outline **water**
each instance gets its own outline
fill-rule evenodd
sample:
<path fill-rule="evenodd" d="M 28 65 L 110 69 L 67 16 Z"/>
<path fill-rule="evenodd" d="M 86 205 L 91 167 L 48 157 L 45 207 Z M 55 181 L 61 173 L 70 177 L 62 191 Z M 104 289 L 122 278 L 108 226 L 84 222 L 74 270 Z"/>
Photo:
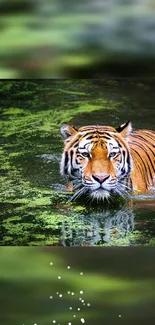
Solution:
<path fill-rule="evenodd" d="M 61 245 L 65 246 L 120 245 L 155 245 L 155 196 L 140 196 L 126 202 L 120 199 L 109 204 L 100 204 L 96 206 L 84 200 L 68 202 L 72 194 L 65 190 L 68 181 L 60 175 L 59 168 L 63 144 L 59 129 L 62 122 L 68 122 L 76 127 L 96 123 L 117 126 L 130 119 L 135 129 L 142 128 L 154 129 L 155 111 L 155 94 L 154 90 L 155 81 L 151 80 L 47 80 L 43 81 L 1 81 L 0 99 L 1 111 L 1 145 L 0 150 L 1 172 L 1 187 L 0 191 L 1 201 L 1 212 L 0 245 Z"/>

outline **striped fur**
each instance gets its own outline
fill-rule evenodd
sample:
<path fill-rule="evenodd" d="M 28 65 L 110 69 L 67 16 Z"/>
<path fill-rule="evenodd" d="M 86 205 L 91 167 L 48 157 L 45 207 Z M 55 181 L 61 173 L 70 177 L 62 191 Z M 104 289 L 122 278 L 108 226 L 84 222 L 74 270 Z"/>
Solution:
<path fill-rule="evenodd" d="M 94 125 L 81 127 L 77 130 L 68 124 L 63 124 L 61 127 L 61 133 L 65 141 L 65 145 L 61 162 L 61 175 L 68 175 L 73 181 L 76 192 L 73 197 L 75 198 L 83 194 L 88 194 L 93 198 L 102 199 L 107 198 L 111 195 L 116 194 L 124 197 L 129 192 L 147 193 L 152 190 L 155 185 L 155 131 L 143 130 L 132 131 L 131 122 L 128 122 L 115 129 L 115 128 L 108 126 L 102 126 Z"/>

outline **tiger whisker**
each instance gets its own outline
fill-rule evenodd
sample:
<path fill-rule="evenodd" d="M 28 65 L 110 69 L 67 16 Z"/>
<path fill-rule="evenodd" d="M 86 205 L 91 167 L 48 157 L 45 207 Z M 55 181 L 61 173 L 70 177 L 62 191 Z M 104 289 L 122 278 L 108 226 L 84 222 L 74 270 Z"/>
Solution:
<path fill-rule="evenodd" d="M 88 190 L 86 188 L 82 187 L 79 191 L 74 194 L 69 200 L 70 202 L 74 200 L 75 199 L 76 199 L 86 192 Z"/>
<path fill-rule="evenodd" d="M 73 190 L 75 190 L 82 186 L 81 182 L 80 184 L 78 184 L 75 186 L 73 186 Z"/>
<path fill-rule="evenodd" d="M 76 179 L 72 180 L 73 184 L 76 183 L 76 184 L 80 182 L 81 184 L 81 179 Z"/>
<path fill-rule="evenodd" d="M 121 182 L 118 183 L 122 186 L 120 187 L 123 187 L 124 189 L 131 190 L 130 186 L 127 185 Z"/>
<path fill-rule="evenodd" d="M 117 184 L 116 189 L 115 187 L 115 192 L 120 195 L 124 197 L 125 198 L 129 198 L 129 195 L 126 189 L 122 187 L 122 184 Z"/>
<path fill-rule="evenodd" d="M 125 192 L 130 191 L 131 191 L 131 187 L 124 183 L 123 179 L 122 181 L 117 182 L 116 187 L 118 188 L 119 186 L 119 190 L 123 191 L 122 190 L 122 188 L 124 192 L 127 191 Z"/>

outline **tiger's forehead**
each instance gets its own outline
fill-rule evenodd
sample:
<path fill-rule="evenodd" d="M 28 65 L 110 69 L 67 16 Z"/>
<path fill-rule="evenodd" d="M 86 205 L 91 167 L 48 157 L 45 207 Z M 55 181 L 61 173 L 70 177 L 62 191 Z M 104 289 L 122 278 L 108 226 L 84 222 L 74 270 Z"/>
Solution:
<path fill-rule="evenodd" d="M 90 126 L 85 126 L 78 129 L 79 132 L 84 134 L 85 133 L 98 132 L 96 133 L 100 132 L 98 133 L 103 132 L 108 132 L 106 131 L 113 132 L 117 132 L 116 129 L 110 126 L 94 125 L 88 125 Z"/>
<path fill-rule="evenodd" d="M 109 149 L 113 148 L 118 148 L 119 146 L 119 139 L 117 139 L 116 132 L 103 132 L 101 135 L 100 132 L 93 132 L 93 134 L 91 130 L 91 132 L 86 132 L 88 133 L 84 134 L 80 132 L 79 147 L 79 148 L 89 150 L 95 149 L 95 147 L 100 146 L 104 149 L 108 148 Z"/>

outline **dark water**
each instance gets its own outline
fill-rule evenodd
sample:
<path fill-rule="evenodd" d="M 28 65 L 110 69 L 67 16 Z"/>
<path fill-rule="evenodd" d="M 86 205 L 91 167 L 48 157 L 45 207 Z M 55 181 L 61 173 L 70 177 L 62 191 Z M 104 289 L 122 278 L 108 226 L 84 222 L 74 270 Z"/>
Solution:
<path fill-rule="evenodd" d="M 155 113 L 155 81 L 151 80 L 56 80 L 47 80 L 43 81 L 7 81 L 1 82 L 0 98 L 1 116 L 1 145 L 0 149 L 1 175 L 1 212 L 0 245 L 67 245 L 71 246 L 92 245 L 155 245 L 155 196 L 140 196 L 126 202 L 119 200 L 115 203 L 93 206 L 88 202 L 83 201 L 70 203 L 69 199 L 72 194 L 64 190 L 68 180 L 60 176 L 59 167 L 63 145 L 59 130 L 62 122 L 68 122 L 76 126 L 100 123 L 107 125 L 117 126 L 131 119 L 134 129 L 143 128 L 154 129 Z"/>

